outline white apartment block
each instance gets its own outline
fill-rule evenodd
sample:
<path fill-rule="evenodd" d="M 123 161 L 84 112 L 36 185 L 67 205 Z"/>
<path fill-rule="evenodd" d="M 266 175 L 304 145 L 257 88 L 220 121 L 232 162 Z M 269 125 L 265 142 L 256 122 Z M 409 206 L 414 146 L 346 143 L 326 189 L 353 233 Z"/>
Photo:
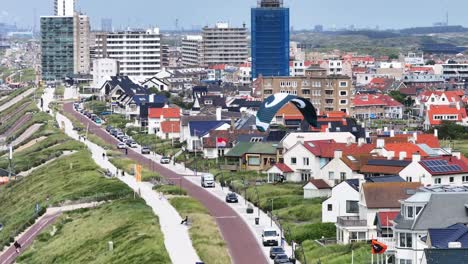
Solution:
<path fill-rule="evenodd" d="M 200 35 L 190 35 L 185 37 L 182 41 L 182 62 L 183 66 L 188 67 L 195 67 L 200 66 L 202 57 L 202 49 L 203 37 Z"/>
<path fill-rule="evenodd" d="M 54 7 L 54 12 L 55 16 L 74 16 L 75 6 L 75 0 L 55 0 Z"/>
<path fill-rule="evenodd" d="M 90 58 L 90 21 L 88 16 L 76 13 L 74 15 L 74 74 L 89 74 L 91 65 Z"/>
<path fill-rule="evenodd" d="M 244 63 L 248 58 L 248 43 L 247 39 L 248 35 L 247 29 L 245 26 L 241 28 L 236 28 L 230 27 L 228 23 L 217 23 L 215 27 L 207 27 L 203 28 L 202 35 L 203 41 L 202 58 L 203 65 L 227 64 L 236 65 Z"/>
<path fill-rule="evenodd" d="M 144 30 L 138 30 L 114 32 L 104 32 L 95 34 L 94 58 L 109 58 L 116 59 L 119 63 L 119 71 L 121 75 L 128 76 L 136 82 L 140 82 L 152 77 L 158 73 L 162 69 L 161 62 L 162 58 L 161 51 L 161 35 L 158 28 Z"/>
<path fill-rule="evenodd" d="M 114 59 L 104 58 L 100 59 L 97 59 L 93 61 L 93 73 L 92 71 L 93 79 L 93 87 L 96 88 L 101 88 L 104 84 L 106 81 L 110 80 L 111 75 L 112 76 L 116 76 L 119 74 L 119 70 L 118 61 Z"/>

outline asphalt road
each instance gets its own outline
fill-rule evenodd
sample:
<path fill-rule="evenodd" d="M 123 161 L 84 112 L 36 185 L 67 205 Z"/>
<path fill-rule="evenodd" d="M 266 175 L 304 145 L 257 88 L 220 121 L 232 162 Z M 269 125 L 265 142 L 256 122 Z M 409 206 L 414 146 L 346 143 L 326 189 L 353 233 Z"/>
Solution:
<path fill-rule="evenodd" d="M 221 231 L 223 237 L 228 247 L 233 263 L 238 264 L 264 264 L 268 262 L 252 232 L 242 218 L 229 206 L 199 186 L 187 180 L 182 176 L 157 163 L 150 160 L 139 153 L 129 149 L 128 154 L 128 158 L 132 159 L 140 164 L 148 164 L 153 163 L 150 167 L 167 179 L 169 179 L 177 185 L 181 184 L 183 189 L 185 189 L 189 195 L 196 199 L 204 205 L 215 219 Z M 74 111 L 72 102 L 64 105 L 64 111 L 70 113 L 76 117 L 80 122 L 86 126 L 89 124 L 89 132 L 98 136 L 108 143 L 116 145 L 119 142 L 102 128 L 81 114 Z"/>
<path fill-rule="evenodd" d="M 21 253 L 29 246 L 30 246 L 38 234 L 48 226 L 54 222 L 61 214 L 60 212 L 53 213 L 55 214 L 46 215 L 30 227 L 18 240 L 22 248 L 19 253 Z M 13 244 L 9 248 L 0 255 L 0 264 L 9 264 L 14 263 L 16 259 L 19 255 L 16 250 Z"/>

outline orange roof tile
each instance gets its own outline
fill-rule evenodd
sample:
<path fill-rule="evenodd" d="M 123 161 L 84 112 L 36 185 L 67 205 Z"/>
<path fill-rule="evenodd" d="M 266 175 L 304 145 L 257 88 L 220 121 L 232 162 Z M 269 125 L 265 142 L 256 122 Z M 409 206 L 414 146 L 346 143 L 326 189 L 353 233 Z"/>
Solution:
<path fill-rule="evenodd" d="M 276 116 L 283 116 L 284 114 L 285 118 L 287 116 L 302 116 L 302 114 L 297 108 L 297 107 L 290 103 L 289 103 L 285 105 L 276 113 Z"/>
<path fill-rule="evenodd" d="M 162 115 L 165 118 L 180 118 L 181 113 L 179 108 L 150 108 L 149 110 L 148 117 L 151 118 L 161 118 Z"/>
<path fill-rule="evenodd" d="M 393 151 L 395 155 L 396 156 L 397 156 L 402 152 L 406 152 L 408 157 L 412 156 L 414 153 L 419 152 L 422 157 L 426 157 L 429 156 L 429 155 L 416 145 L 412 143 L 390 143 L 385 145 L 384 148 L 388 151 Z"/>
<path fill-rule="evenodd" d="M 180 121 L 163 121 L 165 122 L 161 122 L 161 131 L 164 133 L 180 133 Z"/>

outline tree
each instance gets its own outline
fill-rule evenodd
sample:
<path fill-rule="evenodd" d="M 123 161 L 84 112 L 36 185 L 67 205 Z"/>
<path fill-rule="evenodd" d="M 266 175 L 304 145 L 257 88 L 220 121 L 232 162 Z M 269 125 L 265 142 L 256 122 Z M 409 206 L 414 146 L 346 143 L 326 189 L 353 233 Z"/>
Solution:
<path fill-rule="evenodd" d="M 406 99 L 406 95 L 403 94 L 399 91 L 392 91 L 389 93 L 389 97 L 390 96 L 397 101 L 403 104 L 405 104 Z"/>
<path fill-rule="evenodd" d="M 426 61 L 426 65 L 434 65 L 437 63 L 435 61 L 431 59 L 431 60 Z"/>

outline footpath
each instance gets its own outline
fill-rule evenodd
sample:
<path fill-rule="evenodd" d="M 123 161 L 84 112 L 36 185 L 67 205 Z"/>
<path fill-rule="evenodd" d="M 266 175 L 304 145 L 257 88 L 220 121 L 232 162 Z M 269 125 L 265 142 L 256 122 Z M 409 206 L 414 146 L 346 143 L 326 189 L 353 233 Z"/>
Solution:
<path fill-rule="evenodd" d="M 149 183 L 141 182 L 137 182 L 133 176 L 126 174 L 122 177 L 117 177 L 140 196 L 159 218 L 161 229 L 164 235 L 164 243 L 173 264 L 194 264 L 200 260 L 192 244 L 188 231 L 188 227 L 180 224 L 182 218 L 171 204 L 165 199 L 160 199 L 158 194 L 152 189 L 153 185 Z M 106 152 L 103 148 L 87 140 L 83 142 L 91 152 L 93 160 L 104 170 L 109 170 L 116 173 L 117 169 L 107 158 L 103 159 L 102 154 Z M 64 130 L 67 135 L 76 140 L 80 140 L 78 133 L 73 130 L 72 122 L 66 117 L 59 113 L 51 113 L 56 119 L 60 127 Z M 54 89 L 46 89 L 44 96 L 44 109 L 49 109 L 48 104 L 53 101 Z"/>

